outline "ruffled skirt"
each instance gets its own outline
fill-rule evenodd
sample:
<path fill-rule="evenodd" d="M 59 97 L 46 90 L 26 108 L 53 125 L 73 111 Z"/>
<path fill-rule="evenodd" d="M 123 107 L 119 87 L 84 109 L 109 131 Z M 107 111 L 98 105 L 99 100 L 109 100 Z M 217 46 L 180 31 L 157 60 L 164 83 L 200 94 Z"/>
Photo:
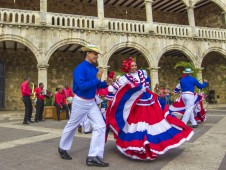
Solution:
<path fill-rule="evenodd" d="M 202 94 L 197 94 L 196 92 L 195 96 L 194 109 L 194 115 L 195 119 L 197 122 L 201 122 L 206 121 L 206 111 L 203 106 L 204 95 Z M 182 99 L 182 97 L 179 97 L 169 108 L 169 112 L 173 114 L 178 113 L 176 114 L 184 115 L 186 108 L 185 110 L 185 105 Z"/>
<path fill-rule="evenodd" d="M 185 125 L 182 121 L 178 119 L 173 115 L 169 114 L 168 109 L 162 110 L 156 95 L 149 90 L 141 86 L 133 87 L 133 88 L 128 84 L 119 89 L 110 105 L 107 110 L 107 124 L 109 124 L 115 135 L 116 143 L 118 149 L 125 155 L 134 159 L 148 160 L 152 160 L 156 159 L 159 154 L 163 154 L 169 149 L 177 147 L 183 143 L 191 138 L 193 134 L 192 128 Z"/>

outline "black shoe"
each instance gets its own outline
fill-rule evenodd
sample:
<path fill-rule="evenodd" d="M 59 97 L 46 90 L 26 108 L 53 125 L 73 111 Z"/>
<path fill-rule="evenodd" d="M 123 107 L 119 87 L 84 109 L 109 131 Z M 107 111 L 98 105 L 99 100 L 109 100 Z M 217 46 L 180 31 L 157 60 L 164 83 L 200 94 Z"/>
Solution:
<path fill-rule="evenodd" d="M 78 132 L 81 133 L 82 133 L 82 126 L 80 124 L 78 127 Z"/>
<path fill-rule="evenodd" d="M 91 131 L 87 131 L 89 132 L 84 132 L 85 134 L 89 134 L 93 132 Z"/>
<path fill-rule="evenodd" d="M 69 160 L 73 159 L 72 158 L 72 157 L 69 156 L 66 150 L 64 150 L 58 147 L 58 151 L 62 159 Z"/>
<path fill-rule="evenodd" d="M 198 128 L 198 125 L 193 125 L 192 127 L 194 128 Z"/>
<path fill-rule="evenodd" d="M 33 123 L 35 122 L 31 120 L 27 120 L 29 121 L 28 122 Z"/>
<path fill-rule="evenodd" d="M 23 122 L 24 125 L 29 125 L 29 123 L 27 122 Z"/>
<path fill-rule="evenodd" d="M 36 120 L 34 121 L 37 123 L 40 121 Z"/>
<path fill-rule="evenodd" d="M 107 163 L 103 162 L 103 159 L 97 156 L 95 157 L 90 157 L 88 156 L 86 160 L 86 164 L 89 166 L 93 166 L 104 167 L 108 167 L 109 165 L 109 163 Z"/>

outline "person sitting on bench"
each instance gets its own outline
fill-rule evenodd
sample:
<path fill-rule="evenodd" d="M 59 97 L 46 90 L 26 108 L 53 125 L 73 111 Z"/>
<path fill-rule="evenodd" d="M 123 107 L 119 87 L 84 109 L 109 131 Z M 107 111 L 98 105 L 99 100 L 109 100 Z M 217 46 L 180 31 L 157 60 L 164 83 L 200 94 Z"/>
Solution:
<path fill-rule="evenodd" d="M 57 116 L 59 122 L 60 120 L 60 110 L 65 110 L 66 112 L 66 117 L 69 121 L 69 109 L 66 103 L 66 100 L 63 93 L 62 88 L 57 88 L 56 91 L 57 91 L 55 95 L 55 101 L 54 105 L 56 106 L 57 110 Z"/>

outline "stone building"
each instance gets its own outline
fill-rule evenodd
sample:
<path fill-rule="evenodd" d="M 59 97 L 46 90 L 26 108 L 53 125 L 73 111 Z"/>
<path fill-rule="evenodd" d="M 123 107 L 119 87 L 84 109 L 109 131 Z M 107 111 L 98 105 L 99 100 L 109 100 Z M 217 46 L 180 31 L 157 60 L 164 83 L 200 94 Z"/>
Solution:
<path fill-rule="evenodd" d="M 80 48 L 88 43 L 96 44 L 100 48 L 101 52 L 98 61 L 98 65 L 110 65 L 109 70 L 119 70 L 121 66 L 122 60 L 131 56 L 135 57 L 139 67 L 149 70 L 152 82 L 151 81 L 152 88 L 156 83 L 165 84 L 169 84 L 172 88 L 176 85 L 181 74 L 182 68 L 174 69 L 175 64 L 179 61 L 191 61 L 196 67 L 200 69 L 199 75 L 199 80 L 206 78 L 210 81 L 207 90 L 215 90 L 217 99 L 219 103 L 226 103 L 226 97 L 225 84 L 221 80 L 226 76 L 226 71 L 219 67 L 226 64 L 226 0 L 0 0 L 0 108 L 11 110 L 23 109 L 23 103 L 21 99 L 20 86 L 25 76 L 29 75 L 34 83 L 44 82 L 45 87 L 54 92 L 56 87 L 68 83 L 72 83 L 72 72 L 76 65 L 83 60 L 83 56 L 80 51 Z"/>

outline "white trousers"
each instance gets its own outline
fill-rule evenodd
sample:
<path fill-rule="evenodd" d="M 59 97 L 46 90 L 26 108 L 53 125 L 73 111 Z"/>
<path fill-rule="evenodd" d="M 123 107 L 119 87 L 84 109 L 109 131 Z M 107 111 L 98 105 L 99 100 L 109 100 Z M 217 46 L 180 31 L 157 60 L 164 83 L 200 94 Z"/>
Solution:
<path fill-rule="evenodd" d="M 88 132 L 91 131 L 91 126 L 90 122 L 88 118 L 88 116 L 85 116 L 84 120 L 79 124 L 84 128 L 84 132 Z"/>
<path fill-rule="evenodd" d="M 106 126 L 101 114 L 101 113 L 94 99 L 92 100 L 86 100 L 81 98 L 77 96 L 75 96 L 73 100 L 72 107 L 72 112 L 70 118 L 65 127 L 61 138 L 59 147 L 64 150 L 70 150 L 71 147 L 73 142 L 74 136 L 78 126 L 84 119 L 87 116 L 93 128 L 91 141 L 88 156 L 98 156 L 102 158 L 103 158 L 105 141 L 105 136 Z"/>
<path fill-rule="evenodd" d="M 190 120 L 192 124 L 193 125 L 197 125 L 197 123 L 194 117 L 194 112 L 193 114 L 195 98 L 194 94 L 185 93 L 183 94 L 182 92 L 181 96 L 183 101 L 185 105 L 186 110 L 183 116 L 182 120 L 186 125 L 189 120 Z"/>

